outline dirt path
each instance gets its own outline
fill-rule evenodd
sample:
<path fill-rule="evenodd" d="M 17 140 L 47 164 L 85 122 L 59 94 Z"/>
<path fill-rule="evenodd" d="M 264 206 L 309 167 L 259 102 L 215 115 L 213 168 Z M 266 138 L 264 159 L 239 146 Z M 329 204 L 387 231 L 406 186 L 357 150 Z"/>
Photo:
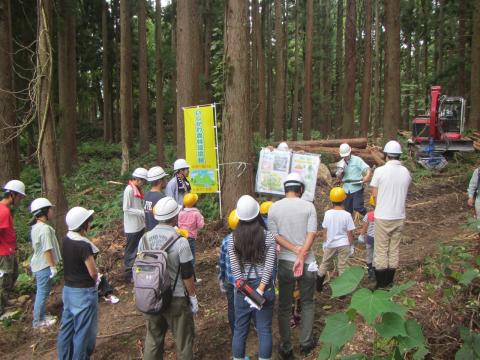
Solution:
<path fill-rule="evenodd" d="M 424 261 L 426 256 L 434 254 L 439 243 L 454 241 L 460 236 L 467 238 L 471 231 L 461 228 L 461 224 L 465 223 L 468 215 L 463 190 L 466 184 L 458 182 L 460 177 L 443 177 L 430 179 L 412 187 L 408 199 L 405 234 L 401 249 L 401 269 L 397 277 L 398 281 L 419 277 L 419 267 Z M 112 305 L 101 302 L 99 309 L 99 331 L 94 359 L 130 359 L 141 358 L 145 331 L 142 315 L 135 310 L 130 284 L 121 283 L 116 281 L 122 245 L 121 233 L 117 230 L 99 240 L 101 252 L 108 254 L 101 260 L 111 268 L 109 274 L 121 300 L 120 304 Z M 218 246 L 226 231 L 217 224 L 210 224 L 209 229 L 203 233 L 200 243 L 198 257 L 198 272 L 203 281 L 198 287 L 200 306 L 201 311 L 196 320 L 195 358 L 200 359 L 228 359 L 230 355 L 230 332 L 227 321 L 226 300 L 218 288 L 216 278 L 216 264 L 218 253 Z M 0 329 L 0 359 L 55 359 L 55 338 L 58 328 L 46 334 L 34 334 L 30 328 L 31 315 L 27 315 L 24 320 L 6 329 Z M 324 314 L 338 310 L 345 306 L 345 300 L 331 300 L 328 292 L 317 295 L 315 331 L 317 338 L 323 327 Z M 348 347 L 349 351 L 367 351 L 373 340 L 373 334 L 362 333 Z M 316 205 L 321 219 L 324 209 L 329 207 L 326 195 L 328 189 L 319 187 L 317 193 Z M 60 295 L 61 288 L 57 287 L 50 303 L 49 310 L 58 314 L 61 308 Z M 250 334 L 247 347 L 250 358 L 256 358 L 256 340 L 253 330 Z M 166 342 L 167 359 L 175 359 L 173 343 L 170 337 Z M 351 263 L 363 264 L 364 250 L 359 247 Z M 274 323 L 274 359 L 278 342 L 277 323 L 275 318 Z M 317 354 L 311 354 L 307 359 L 315 359 Z M 316 241 L 316 246 L 319 250 L 321 241 Z M 113 224 L 113 228 L 120 229 L 119 224 Z M 419 296 L 418 302 L 427 301 Z"/>

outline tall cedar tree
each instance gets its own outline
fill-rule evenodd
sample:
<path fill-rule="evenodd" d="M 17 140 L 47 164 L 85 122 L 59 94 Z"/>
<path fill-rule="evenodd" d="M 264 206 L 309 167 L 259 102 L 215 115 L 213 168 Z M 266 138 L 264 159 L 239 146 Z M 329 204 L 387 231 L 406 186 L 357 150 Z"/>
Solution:
<path fill-rule="evenodd" d="M 384 137 L 387 139 L 395 139 L 400 123 L 400 17 L 400 0 L 384 0 L 385 22 L 385 72 L 384 87 L 385 91 L 384 98 Z"/>
<path fill-rule="evenodd" d="M 38 0 L 37 5 L 38 26 L 37 35 L 37 48 L 36 71 L 38 78 L 36 85 L 36 92 L 37 98 L 35 99 L 39 129 L 38 150 L 38 155 L 39 165 L 42 183 L 42 190 L 45 195 L 56 207 L 53 221 L 57 232 L 62 237 L 66 232 L 66 228 L 64 219 L 67 211 L 67 204 L 62 183 L 57 160 L 56 145 L 56 140 L 53 111 L 52 107 L 53 95 L 53 88 L 52 84 L 53 70 L 52 58 L 53 50 L 51 46 L 52 32 L 52 4 L 50 0 Z"/>
<path fill-rule="evenodd" d="M 110 40 L 110 26 L 108 5 L 106 0 L 102 0 L 102 50 L 103 48 L 102 65 L 103 101 L 103 138 L 105 142 L 110 143 L 113 141 L 113 129 L 112 106 L 112 71 L 110 63 L 110 47 L 111 49 Z"/>
<path fill-rule="evenodd" d="M 120 43 L 120 107 L 121 129 L 122 161 L 121 174 L 123 175 L 129 171 L 129 148 L 132 135 L 132 118 L 133 114 L 132 105 L 132 81 L 131 58 L 131 39 L 130 22 L 129 7 L 130 3 L 128 0 L 120 1 L 120 34 L 121 38 Z"/>
<path fill-rule="evenodd" d="M 337 0 L 337 11 L 336 34 L 336 54 L 335 77 L 335 96 L 336 100 L 335 109 L 335 117 L 338 121 L 342 113 L 342 101 L 343 93 L 342 89 L 343 79 L 343 33 L 343 16 L 344 0 Z M 341 125 L 337 123 L 335 125 L 337 128 Z"/>
<path fill-rule="evenodd" d="M 347 0 L 347 12 L 345 38 L 345 54 L 344 59 L 345 75 L 343 87 L 343 110 L 342 133 L 343 137 L 351 137 L 354 132 L 355 93 L 356 73 L 356 0 Z"/>
<path fill-rule="evenodd" d="M 303 118 L 303 139 L 307 140 L 311 139 L 312 115 L 312 92 L 313 88 L 312 79 L 312 70 L 313 64 L 312 65 L 313 33 L 313 10 L 314 12 L 313 0 L 306 0 L 306 25 L 305 66 L 304 70 L 305 78 L 304 109 Z"/>
<path fill-rule="evenodd" d="M 478 129 L 480 129 L 480 1 L 474 1 L 474 9 L 472 23 L 473 27 L 472 36 L 471 59 L 471 76 L 470 101 L 471 105 L 469 119 L 469 125 Z"/>
<path fill-rule="evenodd" d="M 361 105 L 360 128 L 360 132 L 362 136 L 367 136 L 369 128 L 370 112 L 370 102 L 372 79 L 372 49 L 371 45 L 372 33 L 372 7 L 371 0 L 365 0 L 365 23 L 364 58 Z"/>
<path fill-rule="evenodd" d="M 465 85 L 466 81 L 466 68 L 465 61 L 467 37 L 466 24 L 466 16 L 465 5 L 459 2 L 457 5 L 458 9 L 458 43 L 457 47 L 458 55 L 457 53 L 458 65 L 457 90 L 457 94 L 460 96 L 465 96 L 466 89 Z"/>
<path fill-rule="evenodd" d="M 295 0 L 295 35 L 294 42 L 295 40 L 294 57 L 294 80 L 293 91 L 292 114 L 291 122 L 292 132 L 292 140 L 296 141 L 297 139 L 298 126 L 299 108 L 300 74 L 300 60 L 299 51 L 300 46 L 299 41 L 300 41 L 299 30 L 299 8 L 298 4 L 299 0 Z"/>
<path fill-rule="evenodd" d="M 274 132 L 274 139 L 277 141 L 281 140 L 283 136 L 283 124 L 285 121 L 285 104 L 286 100 L 285 97 L 286 93 L 285 91 L 286 87 L 285 82 L 285 37 L 283 21 L 284 15 L 283 0 L 275 0 L 275 34 L 276 40 L 275 44 L 276 54 L 276 71 L 275 94 Z"/>
<path fill-rule="evenodd" d="M 374 121 L 372 125 L 373 135 L 376 139 L 379 136 L 381 127 L 382 126 L 381 122 L 381 85 L 382 63 L 382 57 L 383 53 L 381 49 L 382 35 L 381 30 L 382 26 L 381 17 L 381 4 L 382 0 L 375 0 L 375 55 L 374 78 L 374 87 L 373 91 L 374 103 L 374 107 L 373 111 L 374 115 Z"/>
<path fill-rule="evenodd" d="M 147 63 L 146 24 L 146 17 L 145 0 L 138 0 L 138 26 L 139 48 L 138 70 L 139 76 L 139 144 L 139 148 L 140 154 L 147 154 L 149 150 L 149 124 L 148 101 L 148 67 Z"/>
<path fill-rule="evenodd" d="M 259 131 L 261 138 L 266 138 L 266 117 L 265 80 L 265 59 L 263 37 L 263 31 L 262 20 L 263 16 L 259 12 L 258 5 L 258 1 L 253 1 L 253 19 L 255 31 L 255 40 L 258 68 L 257 85 L 258 83 L 258 121 Z M 263 15 L 264 10 L 263 5 L 261 9 Z"/>
<path fill-rule="evenodd" d="M 320 97 L 321 130 L 323 135 L 330 134 L 331 130 L 331 79 L 330 75 L 331 71 L 332 62 L 331 45 L 331 4 L 330 0 L 321 0 L 320 14 L 322 21 L 319 22 L 320 28 L 321 54 L 319 68 L 321 72 L 320 77 Z"/>
<path fill-rule="evenodd" d="M 225 68 L 225 84 L 223 120 L 223 129 L 222 138 L 226 140 L 222 144 L 223 163 L 245 162 L 249 163 L 239 177 L 237 171 L 237 166 L 228 165 L 223 167 L 222 186 L 222 198 L 224 211 L 233 210 L 239 197 L 244 194 L 251 194 L 253 190 L 253 181 L 251 145 L 252 132 L 249 117 L 249 53 L 248 32 L 249 28 L 248 13 L 248 1 L 227 0 L 225 4 L 224 58 Z"/>
<path fill-rule="evenodd" d="M 1 106 L 0 115 L 0 168 L 2 169 L 0 176 L 0 186 L 3 186 L 8 180 L 19 177 L 19 162 L 18 141 L 13 128 L 16 122 L 15 111 L 15 98 L 13 94 L 14 89 L 13 84 L 13 69 L 12 46 L 11 13 L 10 0 L 0 0 L 0 102 Z"/>
<path fill-rule="evenodd" d="M 212 101 L 211 76 L 210 62 L 211 56 L 211 50 L 213 27 L 212 23 L 213 19 L 212 0 L 205 0 L 204 19 L 204 33 L 203 64 L 204 68 L 203 72 L 204 92 L 203 99 L 205 103 L 209 103 Z"/>
<path fill-rule="evenodd" d="M 161 26 L 162 22 L 161 5 L 161 0 L 155 0 L 156 7 L 155 20 L 155 71 L 156 93 L 156 149 L 157 157 L 156 155 L 157 164 L 164 165 L 164 136 L 165 138 L 163 119 L 163 70 L 161 46 L 162 39 Z"/>
<path fill-rule="evenodd" d="M 201 37 L 201 30 L 199 4 L 198 0 L 183 0 L 177 1 L 176 40 L 177 81 L 177 158 L 182 158 L 185 154 L 185 144 L 183 107 L 199 105 L 201 94 L 200 77 L 202 68 Z"/>
<path fill-rule="evenodd" d="M 58 3 L 59 8 L 57 17 L 58 21 L 58 85 L 59 107 L 59 157 L 60 161 L 59 165 L 61 174 L 71 174 L 72 170 L 72 166 L 76 161 L 77 156 L 76 143 L 76 36 L 76 26 L 75 3 L 68 0 L 60 0 Z"/>

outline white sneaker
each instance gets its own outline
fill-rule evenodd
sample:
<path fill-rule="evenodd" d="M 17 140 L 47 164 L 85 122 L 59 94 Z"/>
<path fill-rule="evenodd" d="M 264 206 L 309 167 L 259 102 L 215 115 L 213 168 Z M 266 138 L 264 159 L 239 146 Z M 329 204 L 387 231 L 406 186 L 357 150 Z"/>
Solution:
<path fill-rule="evenodd" d="M 57 317 L 52 315 L 45 315 L 45 320 L 54 320 L 55 322 L 57 321 Z"/>
<path fill-rule="evenodd" d="M 119 302 L 119 298 L 112 294 L 106 297 L 104 297 L 104 299 L 107 303 L 108 302 L 112 304 L 115 304 Z"/>
<path fill-rule="evenodd" d="M 57 321 L 57 319 L 55 318 L 45 318 L 45 320 L 41 321 L 39 327 L 43 327 L 47 328 L 53 326 Z"/>

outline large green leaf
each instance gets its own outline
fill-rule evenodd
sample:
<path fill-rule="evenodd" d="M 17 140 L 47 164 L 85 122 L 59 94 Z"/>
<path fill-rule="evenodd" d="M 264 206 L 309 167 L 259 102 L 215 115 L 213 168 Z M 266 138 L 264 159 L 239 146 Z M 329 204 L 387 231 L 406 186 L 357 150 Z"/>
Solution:
<path fill-rule="evenodd" d="M 355 290 L 364 276 L 364 268 L 357 266 L 347 268 L 344 272 L 331 283 L 332 293 L 332 297 L 337 297 L 349 294 Z"/>
<path fill-rule="evenodd" d="M 317 360 L 332 360 L 336 358 L 336 355 L 340 352 L 341 348 L 332 344 L 323 344 L 321 349 L 319 353 L 318 352 Z"/>
<path fill-rule="evenodd" d="M 367 289 L 363 288 L 358 290 L 353 294 L 350 306 L 350 308 L 356 309 L 365 319 L 370 326 L 379 315 L 390 312 L 394 312 L 401 316 L 405 316 L 406 310 L 403 306 L 396 304 L 391 301 L 391 295 L 387 292 L 383 290 L 377 290 L 373 292 Z"/>
<path fill-rule="evenodd" d="M 402 352 L 404 353 L 412 349 L 417 348 L 419 349 L 426 346 L 424 346 L 425 341 L 420 324 L 414 319 L 410 319 L 405 322 L 405 327 L 407 332 L 407 336 L 399 337 L 399 346 Z"/>
<path fill-rule="evenodd" d="M 398 295 L 402 292 L 406 290 L 416 284 L 416 282 L 411 280 L 406 283 L 400 285 L 394 286 L 389 290 L 390 296 L 393 297 Z"/>
<path fill-rule="evenodd" d="M 356 326 L 353 322 L 349 321 L 348 316 L 344 313 L 338 313 L 327 316 L 325 320 L 326 324 L 320 336 L 320 341 L 340 347 L 347 343 L 353 336 L 356 330 Z"/>
<path fill-rule="evenodd" d="M 405 321 L 402 317 L 395 313 L 385 313 L 382 317 L 382 322 L 376 325 L 375 324 L 375 328 L 380 335 L 384 337 L 389 338 L 399 336 L 408 336 L 405 327 Z"/>
<path fill-rule="evenodd" d="M 356 353 L 358 354 L 354 354 L 341 356 L 341 360 L 364 360 L 368 359 L 366 355 L 364 354 Z"/>
<path fill-rule="evenodd" d="M 470 269 L 469 269 L 462 274 L 458 282 L 464 285 L 467 286 L 478 276 L 480 272 L 478 269 L 472 268 Z"/>

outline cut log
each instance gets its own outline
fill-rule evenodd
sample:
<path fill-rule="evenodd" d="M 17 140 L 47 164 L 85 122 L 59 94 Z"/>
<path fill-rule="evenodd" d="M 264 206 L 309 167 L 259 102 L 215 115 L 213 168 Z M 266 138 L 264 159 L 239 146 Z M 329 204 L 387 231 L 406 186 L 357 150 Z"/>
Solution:
<path fill-rule="evenodd" d="M 353 148 L 366 149 L 368 141 L 367 138 L 352 138 L 350 139 L 326 139 L 318 140 L 296 141 L 288 141 L 287 143 L 290 148 L 301 146 L 315 146 L 330 147 L 334 147 L 334 148 L 338 147 L 343 143 L 347 143 Z M 274 143 L 275 147 L 279 143 Z"/>

